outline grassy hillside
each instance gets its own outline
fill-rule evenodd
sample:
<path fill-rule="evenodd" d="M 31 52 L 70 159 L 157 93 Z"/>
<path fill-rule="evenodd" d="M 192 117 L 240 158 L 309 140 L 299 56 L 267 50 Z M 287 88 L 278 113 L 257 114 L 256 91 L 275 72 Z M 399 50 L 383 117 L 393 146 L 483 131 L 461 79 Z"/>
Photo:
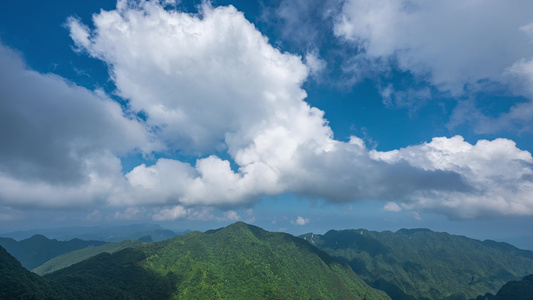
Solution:
<path fill-rule="evenodd" d="M 36 268 L 32 270 L 34 272 L 39 275 L 44 275 L 72 265 L 80 262 L 86 259 L 97 255 L 103 253 L 114 253 L 127 248 L 143 244 L 145 243 L 138 241 L 127 240 L 119 243 L 111 243 L 96 247 L 90 247 L 77 250 L 63 254 L 59 256 L 55 257 Z"/>
<path fill-rule="evenodd" d="M 44 276 L 55 284 L 64 287 L 64 294 L 70 298 L 87 299 L 96 295 L 112 295 L 107 299 L 116 298 L 141 297 L 151 298 L 156 291 L 161 298 L 201 299 L 389 299 L 383 292 L 374 290 L 362 281 L 347 265 L 339 263 L 323 252 L 300 239 L 284 233 L 273 233 L 239 222 L 224 228 L 204 233 L 194 232 L 165 241 L 125 249 L 114 254 L 101 254 L 69 267 Z"/>
<path fill-rule="evenodd" d="M 489 241 L 482 242 L 464 237 L 430 231 L 426 229 L 414 230 L 400 230 L 395 233 L 389 231 L 375 232 L 360 229 L 356 230 L 329 231 L 324 235 L 305 234 L 301 237 L 332 256 L 349 264 L 357 274 L 372 286 L 386 291 L 394 299 L 470 299 L 487 292 L 496 293 L 500 287 L 508 281 L 520 278 L 533 272 L 533 252 L 518 249 L 508 244 Z"/>
<path fill-rule="evenodd" d="M 30 270 L 39 266 L 51 259 L 62 254 L 83 248 L 99 246 L 106 244 L 106 242 L 98 241 L 86 241 L 78 239 L 74 239 L 69 241 L 59 241 L 54 239 L 52 240 L 40 235 L 35 235 L 30 238 L 18 242 L 10 238 L 0 238 L 0 246 L 4 247 L 8 252 L 12 255 L 26 268 Z"/>

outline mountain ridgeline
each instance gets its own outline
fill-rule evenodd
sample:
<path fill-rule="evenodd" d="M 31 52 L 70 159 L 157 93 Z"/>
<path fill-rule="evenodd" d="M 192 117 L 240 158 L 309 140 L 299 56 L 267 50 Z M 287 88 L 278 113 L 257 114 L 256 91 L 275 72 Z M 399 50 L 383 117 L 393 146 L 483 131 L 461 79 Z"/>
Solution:
<path fill-rule="evenodd" d="M 433 232 L 427 229 L 403 229 L 394 233 L 389 231 L 377 232 L 359 229 L 355 230 L 332 230 L 323 235 L 308 233 L 300 237 L 339 260 L 348 263 L 355 272 L 369 284 L 375 288 L 383 290 L 394 299 L 474 299 L 478 295 L 489 293 L 495 294 L 507 281 L 520 279 L 533 272 L 533 252 L 519 249 L 508 244 L 491 241 L 481 241 L 445 233 Z"/>
<path fill-rule="evenodd" d="M 119 243 L 109 243 L 101 246 L 95 247 L 89 247 L 77 250 L 63 254 L 53 258 L 36 268 L 31 271 L 39 275 L 43 275 L 65 268 L 89 258 L 97 255 L 103 253 L 114 253 L 127 248 L 133 247 L 138 245 L 145 244 L 141 241 L 126 240 Z"/>
<path fill-rule="evenodd" d="M 39 266 L 51 259 L 59 255 L 83 248 L 100 246 L 106 244 L 106 242 L 93 240 L 89 241 L 78 239 L 74 239 L 67 241 L 60 241 L 53 239 L 49 239 L 42 235 L 35 235 L 27 239 L 19 241 L 17 241 L 11 238 L 0 238 L 0 245 L 4 248 L 20 262 L 22 266 L 30 270 Z"/>
<path fill-rule="evenodd" d="M 238 222 L 223 228 L 204 233 L 193 232 L 164 241 L 127 248 L 113 254 L 102 253 L 78 263 L 41 277 L 31 273 L 21 267 L 0 270 L 5 277 L 16 278 L 20 277 L 8 275 L 10 271 L 31 278 L 37 285 L 28 287 L 29 294 L 37 290 L 35 299 L 190 299 L 390 299 L 384 292 L 373 289 L 357 276 L 349 266 L 339 262 L 320 250 L 301 239 L 288 234 L 267 232 L 257 227 Z M 0 293 L 2 300 L 4 294 Z"/>
<path fill-rule="evenodd" d="M 0 246 L 0 299 L 418 299 L 473 299 L 480 300 L 533 299 L 533 269 L 533 252 L 518 249 L 508 244 L 491 241 L 482 242 L 464 237 L 422 229 L 376 232 L 364 230 L 332 230 L 323 235 L 307 234 L 299 238 L 288 234 L 268 232 L 258 227 L 238 222 L 221 229 L 190 233 L 159 242 L 126 241 L 76 250 L 56 257 L 34 270 L 44 277 L 31 272 Z"/>

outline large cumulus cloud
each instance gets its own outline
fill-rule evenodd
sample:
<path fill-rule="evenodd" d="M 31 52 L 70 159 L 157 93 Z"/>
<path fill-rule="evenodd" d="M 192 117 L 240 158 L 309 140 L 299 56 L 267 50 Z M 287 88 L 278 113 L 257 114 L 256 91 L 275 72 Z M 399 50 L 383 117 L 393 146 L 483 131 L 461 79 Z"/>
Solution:
<path fill-rule="evenodd" d="M 147 123 L 159 130 L 159 137 L 168 148 L 203 154 L 226 149 L 237 166 L 235 171 L 228 161 L 214 155 L 198 159 L 195 166 L 170 159 L 161 159 L 153 166 L 142 165 L 125 175 L 134 193 L 124 193 L 112 198 L 114 203 L 233 205 L 246 204 L 262 196 L 290 192 L 305 196 L 339 202 L 372 199 L 398 201 L 415 210 L 431 209 L 440 210 L 451 216 L 476 217 L 477 213 L 465 214 L 452 210 L 444 211 L 437 205 L 421 205 L 431 195 L 436 202 L 453 200 L 473 207 L 474 211 L 487 210 L 485 205 L 471 205 L 468 196 L 476 194 L 477 200 L 498 196 L 507 201 L 514 195 L 515 187 L 497 184 L 497 179 L 482 172 L 465 174 L 471 161 L 458 159 L 459 168 L 433 167 L 428 169 L 422 164 L 369 150 L 359 138 L 353 136 L 349 144 L 335 140 L 322 111 L 307 104 L 301 86 L 309 72 L 299 57 L 276 50 L 233 6 L 214 8 L 205 3 L 197 15 L 165 10 L 155 2 L 143 2 L 94 15 L 94 29 L 90 30 L 76 19 L 70 19 L 71 35 L 79 48 L 107 63 L 120 94 L 129 100 L 133 109 L 147 113 Z M 523 155 L 516 158 L 520 162 L 508 168 L 529 168 L 530 158 Z M 495 207 L 487 209 L 497 214 L 518 214 L 518 210 Z M 488 181 L 486 193 L 480 193 L 481 187 L 475 184 L 480 180 Z M 512 154 L 519 150 L 514 146 L 505 148 Z M 385 48 L 376 52 L 388 54 L 392 48 Z M 413 146 L 423 152 L 432 153 L 422 146 Z M 491 165 L 493 157 L 479 163 Z M 486 147 L 497 147 L 500 143 L 495 141 Z M 519 179 L 527 186 L 527 176 Z M 522 203 L 530 199 L 521 198 Z"/>
<path fill-rule="evenodd" d="M 25 99 L 1 104 L 31 113 L 33 105 L 41 105 L 47 113 L 31 118 L 16 115 L 5 125 L 14 127 L 20 123 L 28 132 L 21 143 L 13 133 L 2 138 L 7 143 L 41 144 L 39 132 L 49 136 L 43 148 L 50 151 L 11 155 L 22 163 L 10 165 L 7 159 L 2 162 L 0 184 L 11 189 L 1 189 L 3 205 L 20 206 L 22 198 L 48 206 L 68 206 L 70 201 L 84 205 L 95 202 L 127 209 L 116 217 L 126 218 L 151 212 L 154 221 L 191 217 L 209 208 L 194 210 L 198 206 L 236 207 L 249 205 L 264 196 L 292 193 L 311 198 L 322 198 L 332 202 L 346 202 L 368 199 L 388 201 L 387 210 L 411 209 L 415 211 L 432 210 L 457 218 L 474 218 L 484 215 L 510 215 L 531 214 L 531 154 L 518 149 L 511 140 L 481 141 L 472 146 L 459 137 L 435 139 L 429 143 L 389 152 L 369 150 L 360 138 L 352 137 L 348 143 L 335 140 L 322 111 L 305 102 L 306 92 L 301 88 L 310 71 L 298 56 L 283 52 L 271 46 L 265 37 L 233 7 L 212 7 L 205 3 L 196 15 L 163 8 L 158 2 L 119 1 L 116 10 L 94 14 L 91 27 L 74 18 L 67 20 L 70 33 L 78 50 L 105 62 L 117 87 L 117 94 L 127 100 L 131 115 L 143 114 L 143 120 L 127 118 L 117 104 L 55 76 L 39 74 L 21 67 L 10 67 L 32 78 L 20 79 L 1 90 L 10 91 Z M 162 157 L 152 165 L 142 164 L 122 175 L 119 156 L 135 149 Z M 38 157 L 47 153 L 61 162 L 55 170 L 62 176 L 45 178 L 46 160 Z M 194 164 L 166 156 L 175 151 L 198 158 Z M 38 98 L 19 88 L 23 83 L 36 87 Z M 32 162 L 39 168 L 28 173 L 16 169 Z M 60 102 L 49 101 L 38 103 L 47 92 Z M 38 197 L 44 193 L 60 196 L 61 201 Z M 229 211 L 226 219 L 237 219 L 237 215 Z M 497 172 L 490 168 L 501 163 Z M 71 174 L 69 180 L 61 180 L 67 174 Z M 33 121 L 39 121 L 40 127 L 33 126 Z"/>

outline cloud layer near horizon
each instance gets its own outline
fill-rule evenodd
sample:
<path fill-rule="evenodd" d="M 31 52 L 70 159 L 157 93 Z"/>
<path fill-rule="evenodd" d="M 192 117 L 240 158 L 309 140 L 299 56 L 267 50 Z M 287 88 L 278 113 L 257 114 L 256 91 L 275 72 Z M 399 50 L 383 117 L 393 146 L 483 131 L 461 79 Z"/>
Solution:
<path fill-rule="evenodd" d="M 197 15 L 163 9 L 157 2 L 128 3 L 120 0 L 115 11 L 102 11 L 94 16 L 92 29 L 72 17 L 67 21 L 71 36 L 79 50 L 106 63 L 119 95 L 128 101 L 129 112 L 124 115 L 117 103 L 53 75 L 37 73 L 26 68 L 16 54 L 2 46 L 0 77 L 12 77 L 11 82 L 0 81 L 3 100 L 1 112 L 10 112 L 11 117 L 2 119 L 2 141 L 13 149 L 0 158 L 0 200 L 3 206 L 20 208 L 31 206 L 66 208 L 101 206 L 130 207 L 117 218 L 133 217 L 141 211 L 133 207 L 151 206 L 161 209 L 153 214 L 153 220 L 168 220 L 201 214 L 187 207 L 204 206 L 236 207 L 248 205 L 264 196 L 292 193 L 311 198 L 322 198 L 332 202 L 347 202 L 368 199 L 388 201 L 388 210 L 436 211 L 452 218 L 474 218 L 511 215 L 533 215 L 532 154 L 521 150 L 510 140 L 480 141 L 473 146 L 458 136 L 451 138 L 435 138 L 431 142 L 388 152 L 369 150 L 360 138 L 352 137 L 348 143 L 335 140 L 322 111 L 305 102 L 306 93 L 301 86 L 313 69 L 304 64 L 301 57 L 280 51 L 270 45 L 267 39 L 233 7 L 212 7 L 205 3 Z M 161 158 L 153 165 L 139 165 L 126 175 L 122 173 L 119 156 L 132 151 L 164 154 L 177 151 L 201 157 L 193 164 L 170 158 Z M 236 168 L 216 154 L 228 152 Z M 235 220 L 240 217 L 230 210 L 225 218 Z M 145 114 L 146 120 L 128 117 L 139 113 Z M 59 174 L 56 179 L 48 172 Z"/>

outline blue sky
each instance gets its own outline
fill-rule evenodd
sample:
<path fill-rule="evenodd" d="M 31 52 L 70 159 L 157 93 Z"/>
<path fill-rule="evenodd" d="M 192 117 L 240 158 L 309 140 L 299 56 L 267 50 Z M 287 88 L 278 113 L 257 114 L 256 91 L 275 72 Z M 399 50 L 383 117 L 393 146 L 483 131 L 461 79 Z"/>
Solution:
<path fill-rule="evenodd" d="M 517 1 L 370 1 L 354 0 L 208 1 L 6 1 L 0 4 L 0 232 L 38 227 L 154 222 L 173 229 L 210 229 L 241 220 L 272 230 L 295 233 L 324 232 L 332 228 L 366 228 L 376 230 L 423 227 L 484 238 L 500 238 L 527 235 L 533 223 L 533 13 L 533 4 Z"/>

